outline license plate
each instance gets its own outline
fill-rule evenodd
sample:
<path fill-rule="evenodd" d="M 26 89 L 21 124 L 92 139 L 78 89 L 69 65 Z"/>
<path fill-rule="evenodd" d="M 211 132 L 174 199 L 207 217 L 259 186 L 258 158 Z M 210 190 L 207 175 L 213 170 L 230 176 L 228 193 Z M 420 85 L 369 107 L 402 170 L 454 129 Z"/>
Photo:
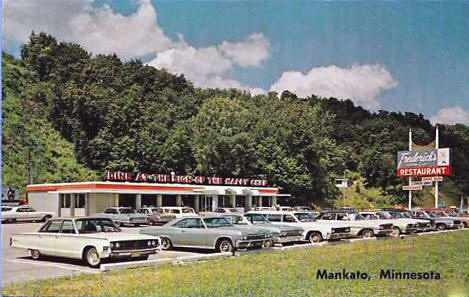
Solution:
<path fill-rule="evenodd" d="M 140 253 L 136 252 L 132 253 L 131 252 L 131 257 L 139 257 L 140 255 Z"/>

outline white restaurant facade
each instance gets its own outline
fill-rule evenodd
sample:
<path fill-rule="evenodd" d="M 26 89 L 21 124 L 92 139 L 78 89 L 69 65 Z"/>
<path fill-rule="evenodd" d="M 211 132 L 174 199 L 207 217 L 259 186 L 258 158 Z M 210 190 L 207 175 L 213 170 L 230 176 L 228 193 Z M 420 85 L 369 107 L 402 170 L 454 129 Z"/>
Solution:
<path fill-rule="evenodd" d="M 277 204 L 277 197 L 288 196 L 279 194 L 279 189 L 275 187 L 259 186 L 252 186 L 252 184 L 262 184 L 255 180 L 247 179 L 233 183 L 242 183 L 246 185 L 212 185 L 191 183 L 192 179 L 178 179 L 187 183 L 170 183 L 147 182 L 135 182 L 129 175 L 124 182 L 118 181 L 108 181 L 61 183 L 35 184 L 27 185 L 28 199 L 28 204 L 39 211 L 51 211 L 62 217 L 76 217 L 85 216 L 104 211 L 107 207 L 118 206 L 125 206 L 137 209 L 143 206 L 185 206 L 192 207 L 198 212 L 209 212 L 219 207 L 234 207 L 249 210 L 256 206 L 271 206 Z"/>

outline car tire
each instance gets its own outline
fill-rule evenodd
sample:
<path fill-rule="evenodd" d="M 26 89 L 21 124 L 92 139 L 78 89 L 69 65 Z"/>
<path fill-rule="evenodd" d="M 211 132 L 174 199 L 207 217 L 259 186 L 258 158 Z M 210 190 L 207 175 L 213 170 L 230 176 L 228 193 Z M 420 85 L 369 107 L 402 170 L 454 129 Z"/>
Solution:
<path fill-rule="evenodd" d="M 231 241 L 232 240 L 226 239 L 221 239 L 217 244 L 217 248 L 216 248 L 218 252 L 232 252 L 234 249 L 233 245 Z"/>
<path fill-rule="evenodd" d="M 374 236 L 374 232 L 373 231 L 369 229 L 364 229 L 366 230 L 363 230 L 361 235 L 363 239 L 364 238 L 372 238 Z"/>
<path fill-rule="evenodd" d="M 268 240 L 263 243 L 263 248 L 269 248 L 274 246 L 274 242 L 272 240 Z"/>
<path fill-rule="evenodd" d="M 440 224 L 442 223 L 438 224 L 437 223 L 436 227 L 438 231 L 442 231 L 446 229 L 446 225 L 444 224 Z"/>
<path fill-rule="evenodd" d="M 53 216 L 47 215 L 45 215 L 41 220 L 41 222 L 45 222 L 51 218 Z"/>
<path fill-rule="evenodd" d="M 401 231 L 400 228 L 396 227 L 393 227 L 392 232 L 390 234 L 391 237 L 399 237 L 401 235 Z"/>
<path fill-rule="evenodd" d="M 88 266 L 93 267 L 98 267 L 100 264 L 101 260 L 97 251 L 96 248 L 92 247 L 88 248 L 87 248 L 84 253 L 84 259 L 83 259 Z"/>
<path fill-rule="evenodd" d="M 139 224 L 134 224 L 135 227 L 139 227 L 141 225 Z"/>
<path fill-rule="evenodd" d="M 35 260 L 39 260 L 40 259 L 42 255 L 39 250 L 35 249 L 31 250 L 30 249 L 30 253 L 31 257 Z"/>
<path fill-rule="evenodd" d="M 123 226 L 122 222 L 118 221 L 115 221 L 115 225 L 118 227 L 122 227 Z"/>
<path fill-rule="evenodd" d="M 168 250 L 172 248 L 172 244 L 170 239 L 166 237 L 161 237 L 161 246 L 162 250 Z"/>
<path fill-rule="evenodd" d="M 308 234 L 308 241 L 312 244 L 321 242 L 323 240 L 322 235 L 318 232 L 312 232 Z"/>
<path fill-rule="evenodd" d="M 465 222 L 462 223 L 463 225 L 462 229 L 463 228 L 468 228 L 468 224 Z"/>

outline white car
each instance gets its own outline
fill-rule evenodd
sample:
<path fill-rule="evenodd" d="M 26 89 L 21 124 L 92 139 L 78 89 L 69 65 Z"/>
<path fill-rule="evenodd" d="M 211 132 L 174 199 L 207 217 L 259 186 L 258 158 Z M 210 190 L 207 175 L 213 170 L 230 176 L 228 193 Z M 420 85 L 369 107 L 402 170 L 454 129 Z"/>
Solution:
<path fill-rule="evenodd" d="M 311 213 L 307 212 L 291 211 L 287 212 L 271 211 L 251 211 L 246 214 L 256 213 L 264 215 L 268 221 L 277 224 L 281 224 L 299 227 L 303 229 L 302 240 L 311 242 L 312 243 L 317 243 L 326 240 L 342 239 L 351 237 L 350 232 L 350 227 L 340 223 L 331 224 L 326 222 L 316 222 Z"/>
<path fill-rule="evenodd" d="M 189 207 L 157 207 L 156 210 L 157 211 L 159 216 L 162 223 L 166 223 L 175 219 L 190 217 L 198 217 L 198 216 L 194 209 Z"/>
<path fill-rule="evenodd" d="M 12 223 L 16 221 L 45 221 L 57 215 L 52 212 L 40 212 L 28 206 L 16 206 L 18 207 L 10 206 L 2 206 L 1 218 L 2 222 L 7 222 Z"/>
<path fill-rule="evenodd" d="M 122 257 L 143 260 L 147 259 L 150 254 L 156 253 L 161 246 L 161 242 L 159 237 L 150 236 L 134 233 L 124 233 L 114 223 L 111 219 L 95 217 L 86 217 L 84 218 L 70 218 L 50 219 L 36 232 L 13 234 L 10 239 L 10 245 L 15 248 L 26 249 L 29 251 L 33 259 L 38 259 L 43 255 L 80 259 L 90 266 L 95 267 L 99 266 L 102 258 L 115 258 Z"/>

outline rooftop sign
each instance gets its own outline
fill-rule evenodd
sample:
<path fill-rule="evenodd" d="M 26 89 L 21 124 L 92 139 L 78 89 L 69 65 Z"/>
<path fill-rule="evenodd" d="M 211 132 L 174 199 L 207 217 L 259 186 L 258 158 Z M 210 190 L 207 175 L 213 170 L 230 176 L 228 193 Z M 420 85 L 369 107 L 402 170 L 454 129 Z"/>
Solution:
<path fill-rule="evenodd" d="M 268 186 L 267 180 L 263 179 L 255 178 L 224 177 L 206 176 L 193 176 L 187 175 L 165 174 L 151 174 L 140 172 L 135 173 L 119 171 L 107 171 L 106 173 L 105 180 L 109 181 L 138 182 L 161 183 L 197 184 L 214 185 L 244 186 Z"/>

